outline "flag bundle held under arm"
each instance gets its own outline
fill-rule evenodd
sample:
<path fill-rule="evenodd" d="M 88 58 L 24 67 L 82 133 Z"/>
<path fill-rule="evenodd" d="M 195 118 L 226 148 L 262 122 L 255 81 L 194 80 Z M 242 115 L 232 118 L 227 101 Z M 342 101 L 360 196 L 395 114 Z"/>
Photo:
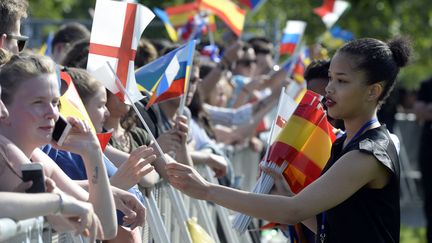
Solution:
<path fill-rule="evenodd" d="M 180 96 L 185 93 L 188 86 L 193 59 L 193 54 L 195 50 L 195 41 L 190 41 L 184 45 L 157 59 L 141 68 L 136 71 L 135 75 L 137 83 L 143 88 L 153 93 L 147 105 L 147 108 L 153 104 L 161 101 Z"/>
<path fill-rule="evenodd" d="M 147 26 L 155 16 L 151 10 L 139 4 L 115 1 L 107 0 L 97 0 L 92 27 L 87 68 L 92 75 L 103 83 L 105 87 L 124 101 L 124 94 L 117 86 L 114 75 L 110 72 L 106 64 L 107 60 L 113 66 L 122 83 L 132 96 L 133 103 L 143 98 L 137 87 L 134 74 L 134 61 L 138 44 L 142 33 Z"/>
<path fill-rule="evenodd" d="M 327 122 L 326 114 L 320 102 L 321 97 L 317 94 L 311 91 L 307 91 L 292 115 L 287 121 L 284 127 L 271 145 L 267 159 L 263 163 L 268 167 L 281 172 L 295 194 L 297 193 L 320 176 L 321 171 L 329 158 L 332 143 L 335 139 L 331 125 Z M 272 177 L 266 173 L 262 173 L 254 188 L 254 193 L 269 193 L 273 185 L 274 181 Z M 234 222 L 234 226 L 241 234 L 245 231 L 251 219 L 249 216 L 238 214 Z"/>

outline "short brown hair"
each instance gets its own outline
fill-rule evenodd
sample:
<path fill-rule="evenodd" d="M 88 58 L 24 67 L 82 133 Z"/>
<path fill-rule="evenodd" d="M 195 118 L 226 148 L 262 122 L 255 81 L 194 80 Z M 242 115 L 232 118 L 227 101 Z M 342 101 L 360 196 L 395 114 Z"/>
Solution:
<path fill-rule="evenodd" d="M 103 84 L 98 81 L 88 73 L 85 69 L 77 68 L 67 68 L 66 71 L 71 77 L 76 88 L 78 93 L 83 101 L 84 105 L 92 98 L 100 87 L 103 87 Z"/>
<path fill-rule="evenodd" d="M 35 77 L 46 74 L 52 74 L 56 73 L 55 68 L 55 64 L 52 59 L 48 57 L 35 54 L 17 54 L 12 56 L 10 60 L 1 67 L 0 72 L 0 85 L 2 88 L 1 99 L 4 103 L 6 105 L 11 103 L 13 95 L 21 83 Z"/>
<path fill-rule="evenodd" d="M 27 16 L 28 3 L 27 0 L 0 0 L 0 34 L 10 34 L 14 25 L 16 21 L 21 19 L 22 18 L 26 18 Z"/>

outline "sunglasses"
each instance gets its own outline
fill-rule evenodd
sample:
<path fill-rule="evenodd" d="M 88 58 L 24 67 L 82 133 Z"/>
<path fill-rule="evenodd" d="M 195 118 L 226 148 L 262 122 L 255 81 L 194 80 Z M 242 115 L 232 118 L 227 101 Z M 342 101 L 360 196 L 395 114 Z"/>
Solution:
<path fill-rule="evenodd" d="M 30 37 L 24 36 L 20 36 L 11 34 L 7 34 L 7 38 L 12 39 L 18 40 L 17 41 L 18 51 L 21 52 L 25 47 L 26 43 L 29 38 Z"/>
<path fill-rule="evenodd" d="M 241 60 L 237 61 L 238 66 L 239 65 L 248 66 L 248 67 L 252 66 L 253 63 L 256 63 L 256 60 Z"/>

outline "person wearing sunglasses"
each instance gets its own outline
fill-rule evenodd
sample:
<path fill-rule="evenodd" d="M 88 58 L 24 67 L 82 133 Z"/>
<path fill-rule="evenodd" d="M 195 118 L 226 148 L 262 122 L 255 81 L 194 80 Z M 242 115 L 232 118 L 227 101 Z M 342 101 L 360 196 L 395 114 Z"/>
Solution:
<path fill-rule="evenodd" d="M 6 49 L 15 54 L 23 50 L 28 37 L 20 35 L 20 31 L 21 19 L 26 18 L 27 16 L 28 3 L 27 0 L 2 0 L 0 7 L 0 48 Z"/>

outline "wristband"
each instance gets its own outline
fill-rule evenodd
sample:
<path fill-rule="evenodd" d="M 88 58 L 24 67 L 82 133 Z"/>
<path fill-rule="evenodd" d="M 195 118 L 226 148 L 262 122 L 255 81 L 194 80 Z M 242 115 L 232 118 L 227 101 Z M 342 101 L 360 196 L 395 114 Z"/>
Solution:
<path fill-rule="evenodd" d="M 64 206 L 63 198 L 61 193 L 56 193 L 59 197 L 59 205 L 57 209 L 54 213 L 55 214 L 62 214 Z"/>

